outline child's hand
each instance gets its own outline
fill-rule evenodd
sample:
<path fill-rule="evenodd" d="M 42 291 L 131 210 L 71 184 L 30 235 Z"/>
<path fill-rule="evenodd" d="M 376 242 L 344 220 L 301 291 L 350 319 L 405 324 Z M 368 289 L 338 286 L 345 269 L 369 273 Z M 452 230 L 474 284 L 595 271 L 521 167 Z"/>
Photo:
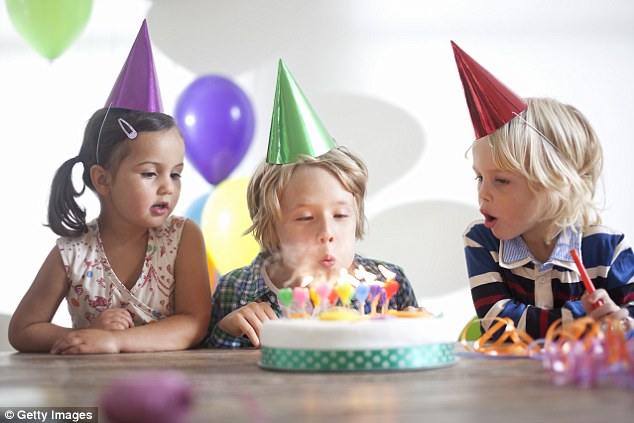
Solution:
<path fill-rule="evenodd" d="M 252 302 L 243 307 L 235 310 L 223 318 L 218 324 L 219 328 L 228 334 L 235 337 L 239 337 L 246 335 L 251 342 L 255 347 L 259 347 L 260 343 L 259 339 L 261 328 L 263 323 L 270 320 L 276 320 L 277 316 L 268 302 L 264 302 L 260 303 Z"/>
<path fill-rule="evenodd" d="M 119 353 L 120 349 L 116 341 L 116 335 L 110 331 L 91 329 L 81 329 L 72 331 L 55 342 L 52 347 L 50 353 L 63 355 L 78 354 L 111 353 Z"/>
<path fill-rule="evenodd" d="M 122 308 L 114 308 L 112 309 L 107 309 L 100 313 L 98 317 L 91 324 L 90 328 L 94 329 L 111 330 L 124 330 L 135 326 L 131 316 L 129 312 Z"/>
<path fill-rule="evenodd" d="M 591 293 L 584 293 L 581 298 L 582 304 L 588 316 L 592 317 L 593 319 L 598 320 L 608 317 L 616 320 L 620 320 L 628 317 L 628 311 L 617 306 L 609 296 L 605 289 L 598 289 Z M 601 300 L 603 304 L 595 308 L 595 304 Z"/>

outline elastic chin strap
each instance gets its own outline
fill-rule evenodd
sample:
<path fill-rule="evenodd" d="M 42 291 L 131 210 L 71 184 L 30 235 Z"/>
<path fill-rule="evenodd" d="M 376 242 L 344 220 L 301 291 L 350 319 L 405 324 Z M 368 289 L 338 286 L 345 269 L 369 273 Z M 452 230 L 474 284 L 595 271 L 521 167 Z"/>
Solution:
<path fill-rule="evenodd" d="M 513 114 L 524 122 L 527 126 L 533 130 L 538 134 L 552 147 L 559 153 L 561 157 L 563 157 L 560 150 L 556 147 L 554 143 L 549 140 L 544 134 L 532 125 L 524 118 L 519 114 L 515 112 L 513 112 Z"/>
<path fill-rule="evenodd" d="M 103 128 L 111 107 L 111 104 L 109 104 L 100 127 L 100 129 L 98 135 L 96 149 L 96 164 L 100 165 L 99 157 L 99 153 L 100 139 Z"/>

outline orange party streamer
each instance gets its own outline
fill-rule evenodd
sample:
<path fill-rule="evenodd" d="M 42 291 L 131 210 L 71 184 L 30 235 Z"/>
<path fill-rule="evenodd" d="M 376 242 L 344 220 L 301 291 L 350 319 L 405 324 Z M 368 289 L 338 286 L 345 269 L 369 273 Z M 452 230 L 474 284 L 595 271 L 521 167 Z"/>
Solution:
<path fill-rule="evenodd" d="M 525 332 L 515 327 L 514 321 L 509 318 L 496 317 L 494 318 L 477 319 L 468 323 L 464 328 L 460 336 L 460 342 L 467 351 L 492 356 L 507 356 L 528 357 L 531 352 L 539 353 L 539 348 L 534 342 L 533 338 Z M 485 322 L 492 322 L 488 330 L 483 333 L 471 346 L 467 340 L 467 334 L 469 327 L 473 324 Z M 494 335 L 503 328 L 504 330 L 497 339 L 491 341 Z"/>

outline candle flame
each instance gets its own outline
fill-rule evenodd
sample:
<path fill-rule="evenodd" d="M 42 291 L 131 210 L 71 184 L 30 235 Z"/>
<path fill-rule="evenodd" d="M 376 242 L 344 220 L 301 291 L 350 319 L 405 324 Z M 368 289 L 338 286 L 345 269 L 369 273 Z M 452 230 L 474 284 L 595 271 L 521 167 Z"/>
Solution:
<path fill-rule="evenodd" d="M 387 280 L 391 280 L 395 279 L 396 275 L 396 274 L 385 267 L 379 263 L 378 268 L 381 273 L 386 279 Z"/>
<path fill-rule="evenodd" d="M 351 275 L 346 269 L 342 268 L 340 270 L 340 274 L 339 283 L 343 284 L 348 283 L 354 287 L 356 288 L 359 285 L 360 281 Z"/>
<path fill-rule="evenodd" d="M 302 278 L 301 287 L 306 287 L 311 284 L 312 281 L 313 283 L 314 277 L 312 276 L 305 276 Z"/>
<path fill-rule="evenodd" d="M 359 280 L 364 280 L 367 284 L 372 284 L 378 281 L 377 280 L 376 276 L 372 273 L 367 271 L 363 266 L 359 265 L 357 269 L 355 269 L 354 274 L 355 272 L 355 277 Z"/>

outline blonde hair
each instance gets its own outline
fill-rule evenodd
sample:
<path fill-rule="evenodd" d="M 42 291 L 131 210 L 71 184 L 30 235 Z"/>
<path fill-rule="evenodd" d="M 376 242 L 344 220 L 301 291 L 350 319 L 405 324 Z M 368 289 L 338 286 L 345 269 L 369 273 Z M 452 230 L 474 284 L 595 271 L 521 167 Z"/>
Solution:
<path fill-rule="evenodd" d="M 601 222 L 598 208 L 594 201 L 597 182 L 602 170 L 603 160 L 601 145 L 595 132 L 583 114 L 573 107 L 549 98 L 527 98 L 528 108 L 521 114 L 487 137 L 492 149 L 493 161 L 500 169 L 525 176 L 528 180 L 529 188 L 540 196 L 545 205 L 544 220 L 553 221 L 546 235 L 546 242 L 550 243 L 564 228 L 575 230 L 578 226 L 582 231 Z"/>
<path fill-rule="evenodd" d="M 355 233 L 356 239 L 362 239 L 365 232 L 366 218 L 364 212 L 364 201 L 368 176 L 367 168 L 363 161 L 344 147 L 339 146 L 316 158 L 304 156 L 298 159 L 297 163 L 287 164 L 271 164 L 264 162 L 257 167 L 250 179 L 247 190 L 247 201 L 252 224 L 244 233 L 252 232 L 254 237 L 259 244 L 262 252 L 272 254 L 279 251 L 275 226 L 275 221 L 281 218 L 280 196 L 297 168 L 303 166 L 318 166 L 332 172 L 339 180 L 345 189 L 351 193 L 354 198 L 357 223 Z"/>

